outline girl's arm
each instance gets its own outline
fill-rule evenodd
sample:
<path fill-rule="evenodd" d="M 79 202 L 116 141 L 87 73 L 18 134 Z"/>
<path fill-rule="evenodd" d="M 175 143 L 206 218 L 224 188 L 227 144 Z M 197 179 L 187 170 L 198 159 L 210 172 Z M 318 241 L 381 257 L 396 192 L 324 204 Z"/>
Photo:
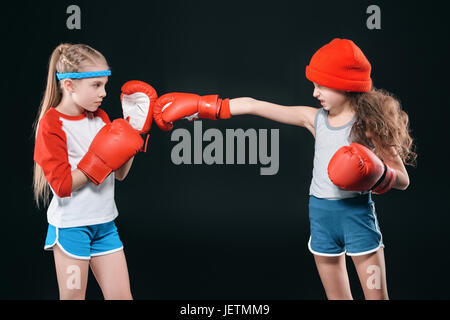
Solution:
<path fill-rule="evenodd" d="M 81 171 L 78 169 L 74 169 L 76 170 L 71 171 L 72 179 L 72 185 L 71 190 L 72 192 L 78 190 L 90 181 L 86 175 Z M 115 178 L 120 181 L 124 180 L 128 173 L 131 167 L 134 157 L 133 157 L 125 163 L 122 167 L 115 171 Z"/>
<path fill-rule="evenodd" d="M 384 155 L 381 157 L 384 162 L 397 171 L 397 179 L 392 188 L 400 190 L 404 190 L 408 187 L 410 182 L 408 173 L 401 158 L 396 152 L 394 148 L 392 147 L 389 154 Z"/>
<path fill-rule="evenodd" d="M 316 108 L 305 106 L 284 106 L 276 104 L 258 100 L 251 98 L 246 97 L 240 98 L 230 99 L 230 111 L 233 116 L 236 115 L 248 114 L 255 115 L 279 122 L 281 123 L 295 125 L 307 128 L 314 136 L 314 120 L 318 109 Z"/>
<path fill-rule="evenodd" d="M 72 185 L 71 190 L 72 192 L 75 191 L 79 189 L 90 181 L 86 175 L 81 171 L 78 169 L 74 169 L 76 170 L 71 171 L 72 179 Z"/>
<path fill-rule="evenodd" d="M 126 177 L 130 169 L 133 162 L 134 156 L 128 160 L 122 167 L 117 170 L 113 171 L 115 172 L 115 178 L 120 181 L 123 181 Z"/>
<path fill-rule="evenodd" d="M 393 184 L 393 188 L 400 190 L 404 190 L 408 187 L 410 182 L 408 173 L 399 155 L 394 156 L 396 157 L 386 157 L 386 159 L 382 159 L 390 166 L 397 171 L 397 179 L 394 185 Z"/>

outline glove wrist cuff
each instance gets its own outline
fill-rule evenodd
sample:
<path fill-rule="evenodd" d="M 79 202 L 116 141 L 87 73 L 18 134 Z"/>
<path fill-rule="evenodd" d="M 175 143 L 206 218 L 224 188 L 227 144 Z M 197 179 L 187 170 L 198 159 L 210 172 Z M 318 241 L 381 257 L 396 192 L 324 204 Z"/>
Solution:
<path fill-rule="evenodd" d="M 219 118 L 222 119 L 226 119 L 231 118 L 231 114 L 230 109 L 229 100 L 228 98 L 221 101 L 221 102 L 219 114 Z"/>
<path fill-rule="evenodd" d="M 201 118 L 210 119 L 214 120 L 218 119 L 219 111 L 219 102 L 218 95 L 209 95 L 207 96 L 202 96 L 198 102 L 198 117 Z"/>
<path fill-rule="evenodd" d="M 395 183 L 397 179 L 397 174 L 396 170 L 390 167 L 390 166 L 383 162 L 384 166 L 384 171 L 382 176 L 379 180 L 371 189 L 373 193 L 377 194 L 381 194 L 385 193 L 391 189 Z"/>
<path fill-rule="evenodd" d="M 107 166 L 101 159 L 92 152 L 88 151 L 78 164 L 77 168 L 81 171 L 96 185 L 101 184 L 112 171 L 112 169 Z"/>

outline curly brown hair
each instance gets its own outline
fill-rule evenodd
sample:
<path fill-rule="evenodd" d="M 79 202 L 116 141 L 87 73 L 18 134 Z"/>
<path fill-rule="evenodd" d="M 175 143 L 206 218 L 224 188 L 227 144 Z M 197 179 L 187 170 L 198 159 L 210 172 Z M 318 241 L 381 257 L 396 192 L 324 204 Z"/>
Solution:
<path fill-rule="evenodd" d="M 356 114 L 356 120 L 351 130 L 352 141 L 371 147 L 375 147 L 375 153 L 379 156 L 392 155 L 392 147 L 396 151 L 405 165 L 416 166 L 417 160 L 416 146 L 410 133 L 409 118 L 406 112 L 402 108 L 399 99 L 389 92 L 383 89 L 376 89 L 374 86 L 371 91 L 362 93 L 358 92 L 348 92 L 346 93 Z"/>

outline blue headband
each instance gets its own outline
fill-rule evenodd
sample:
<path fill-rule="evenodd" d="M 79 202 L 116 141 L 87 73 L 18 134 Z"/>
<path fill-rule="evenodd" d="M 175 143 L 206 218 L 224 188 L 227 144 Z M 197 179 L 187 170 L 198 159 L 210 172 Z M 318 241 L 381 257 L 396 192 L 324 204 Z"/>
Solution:
<path fill-rule="evenodd" d="M 56 73 L 58 80 L 65 79 L 77 79 L 88 78 L 97 77 L 108 76 L 112 75 L 110 70 L 106 70 L 104 71 L 82 72 L 80 73 Z"/>

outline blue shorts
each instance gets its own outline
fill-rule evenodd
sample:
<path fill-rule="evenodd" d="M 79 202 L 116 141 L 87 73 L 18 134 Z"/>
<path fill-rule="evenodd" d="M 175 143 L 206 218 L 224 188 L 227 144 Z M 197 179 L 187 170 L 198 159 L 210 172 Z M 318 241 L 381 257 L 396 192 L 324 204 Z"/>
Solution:
<path fill-rule="evenodd" d="M 44 249 L 47 250 L 52 250 L 53 246 L 56 245 L 67 255 L 76 259 L 88 260 L 92 257 L 109 254 L 123 249 L 123 245 L 119 237 L 114 221 L 105 223 L 87 226 L 63 228 L 59 228 L 49 224 Z"/>
<path fill-rule="evenodd" d="M 380 247 L 384 247 L 382 236 L 378 223 L 375 210 L 375 206 L 370 193 L 352 198 L 333 200 L 318 198 L 311 195 L 309 201 L 309 207 L 310 229 L 311 234 L 308 245 L 310 251 L 314 254 L 324 256 L 338 256 L 345 253 L 350 256 L 363 255 L 377 251 Z"/>

